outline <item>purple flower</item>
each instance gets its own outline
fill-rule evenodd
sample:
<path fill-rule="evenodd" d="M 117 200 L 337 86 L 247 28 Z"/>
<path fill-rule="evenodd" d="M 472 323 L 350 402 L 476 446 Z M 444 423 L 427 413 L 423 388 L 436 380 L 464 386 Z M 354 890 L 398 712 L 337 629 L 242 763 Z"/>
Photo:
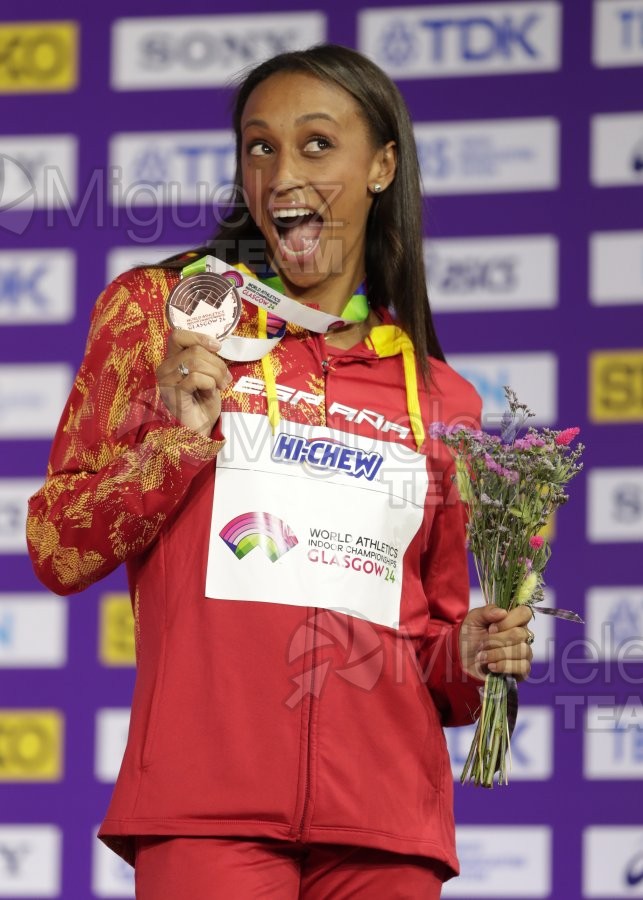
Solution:
<path fill-rule="evenodd" d="M 533 434 L 519 439 L 515 440 L 513 445 L 516 449 L 527 450 L 533 447 L 540 447 L 545 446 L 545 441 Z"/>
<path fill-rule="evenodd" d="M 447 433 L 447 426 L 442 422 L 434 422 L 429 425 L 429 436 L 432 438 L 439 438 L 443 436 Z"/>
<path fill-rule="evenodd" d="M 487 468 L 505 478 L 512 483 L 518 480 L 518 473 L 510 470 L 497 463 L 490 454 L 485 453 L 484 457 Z"/>

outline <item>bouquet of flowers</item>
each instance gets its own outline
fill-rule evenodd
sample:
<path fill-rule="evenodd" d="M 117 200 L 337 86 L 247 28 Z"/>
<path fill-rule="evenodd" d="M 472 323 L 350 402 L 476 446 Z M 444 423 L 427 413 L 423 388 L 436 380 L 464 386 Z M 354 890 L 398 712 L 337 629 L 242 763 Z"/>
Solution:
<path fill-rule="evenodd" d="M 574 612 L 537 606 L 543 599 L 543 573 L 550 554 L 549 544 L 539 533 L 548 522 L 553 512 L 568 499 L 563 487 L 583 468 L 579 460 L 584 448 L 582 444 L 571 446 L 580 431 L 577 427 L 560 430 L 527 428 L 523 436 L 519 435 L 533 414 L 509 387 L 504 387 L 509 409 L 502 419 L 500 437 L 460 426 L 449 427 L 437 422 L 431 428 L 431 436 L 442 440 L 455 456 L 455 482 L 468 513 L 467 536 L 485 601 L 508 611 L 520 604 L 528 604 L 533 610 L 575 621 L 583 621 Z M 515 719 L 515 681 L 501 674 L 490 673 L 486 676 L 480 715 L 474 739 L 461 776 L 461 782 L 473 780 L 476 785 L 492 787 L 495 773 L 500 784 L 507 784 L 507 753 Z"/>

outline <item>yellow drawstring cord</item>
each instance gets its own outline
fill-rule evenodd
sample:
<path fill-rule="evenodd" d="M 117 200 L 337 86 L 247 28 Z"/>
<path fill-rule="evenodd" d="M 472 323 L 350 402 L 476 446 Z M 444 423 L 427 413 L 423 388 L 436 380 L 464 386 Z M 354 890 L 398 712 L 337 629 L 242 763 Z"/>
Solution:
<path fill-rule="evenodd" d="M 280 416 L 276 385 L 276 380 L 270 352 L 261 358 L 261 362 L 266 392 L 268 413 L 268 418 L 273 435 L 274 434 L 280 422 Z M 258 337 L 264 339 L 268 337 L 267 326 L 267 310 L 259 306 L 258 311 Z"/>
<path fill-rule="evenodd" d="M 398 327 L 394 325 L 381 325 L 373 328 L 367 340 L 380 358 L 389 357 L 401 353 L 403 358 L 403 365 L 407 406 L 407 411 L 411 428 L 418 451 L 422 447 L 426 435 L 421 413 L 418 388 L 416 363 L 414 347 L 408 335 Z"/>
<path fill-rule="evenodd" d="M 426 435 L 420 407 L 415 353 L 413 345 L 408 335 L 395 325 L 382 325 L 372 329 L 367 340 L 380 357 L 402 354 L 408 417 L 418 452 L 424 443 Z M 273 435 L 280 423 L 280 415 L 275 374 L 271 354 L 266 354 L 261 360 L 267 400 L 268 418 Z M 258 307 L 258 338 L 267 338 L 267 312 L 264 308 Z"/>
<path fill-rule="evenodd" d="M 417 449 L 419 451 L 425 441 L 425 431 L 422 419 L 418 393 L 417 376 L 415 353 L 410 340 L 402 346 L 402 351 L 408 414 Z"/>

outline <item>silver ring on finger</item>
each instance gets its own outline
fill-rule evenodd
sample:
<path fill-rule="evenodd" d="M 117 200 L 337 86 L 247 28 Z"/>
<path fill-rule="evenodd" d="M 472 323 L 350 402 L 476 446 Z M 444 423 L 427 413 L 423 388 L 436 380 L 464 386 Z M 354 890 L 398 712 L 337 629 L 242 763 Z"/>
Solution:
<path fill-rule="evenodd" d="M 534 643 L 535 637 L 534 633 L 529 629 L 527 627 L 527 633 L 526 644 L 530 646 Z"/>
<path fill-rule="evenodd" d="M 190 373 L 190 371 L 186 364 L 182 361 L 177 368 L 178 373 L 180 374 L 182 378 L 187 377 Z"/>

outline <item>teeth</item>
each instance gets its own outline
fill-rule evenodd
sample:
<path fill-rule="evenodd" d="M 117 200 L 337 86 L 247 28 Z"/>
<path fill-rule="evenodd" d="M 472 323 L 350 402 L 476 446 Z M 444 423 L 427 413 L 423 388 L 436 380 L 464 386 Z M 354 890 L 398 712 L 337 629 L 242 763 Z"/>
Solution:
<path fill-rule="evenodd" d="M 286 219 L 299 217 L 313 214 L 312 210 L 305 208 L 291 208 L 289 209 L 275 209 L 272 214 L 274 219 Z"/>

